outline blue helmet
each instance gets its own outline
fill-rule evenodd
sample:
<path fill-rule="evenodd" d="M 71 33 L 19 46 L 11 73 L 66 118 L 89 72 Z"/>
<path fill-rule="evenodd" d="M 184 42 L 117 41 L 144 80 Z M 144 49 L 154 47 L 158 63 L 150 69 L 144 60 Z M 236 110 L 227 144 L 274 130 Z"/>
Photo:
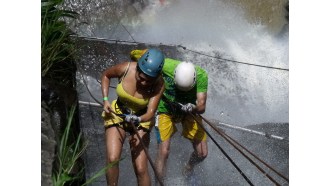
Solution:
<path fill-rule="evenodd" d="M 165 60 L 164 54 L 160 51 L 156 49 L 148 49 L 141 57 L 138 61 L 138 66 L 141 71 L 145 74 L 151 77 L 156 77 L 161 73 L 164 63 L 164 58 Z"/>

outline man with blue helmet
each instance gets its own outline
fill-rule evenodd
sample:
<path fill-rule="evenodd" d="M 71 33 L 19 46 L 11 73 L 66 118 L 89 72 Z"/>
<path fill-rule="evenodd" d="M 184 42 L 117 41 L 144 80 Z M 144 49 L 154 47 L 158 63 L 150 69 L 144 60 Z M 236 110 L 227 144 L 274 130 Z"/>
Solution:
<path fill-rule="evenodd" d="M 106 144 L 107 163 L 117 162 L 120 158 L 124 141 L 126 137 L 126 133 L 130 134 L 129 139 L 132 161 L 134 165 L 134 170 L 137 178 L 138 184 L 146 186 L 151 185 L 151 181 L 148 170 L 147 154 L 143 151 L 138 135 L 140 136 L 147 148 L 150 142 L 150 138 L 151 120 L 154 116 L 164 88 L 164 83 L 161 75 L 161 71 L 164 64 L 164 56 L 162 52 L 156 49 L 148 49 L 138 62 L 126 62 L 110 67 L 103 72 L 101 78 L 101 86 L 104 104 L 102 115 L 104 120 Z M 108 185 L 118 185 L 119 171 L 119 166 L 116 164 L 107 170 L 106 176 Z M 110 103 L 108 97 L 110 81 L 113 78 L 118 78 L 119 82 L 116 88 L 117 98 Z M 138 134 L 134 133 L 133 124 L 136 126 Z M 125 114 L 124 118 L 117 116 Z"/>

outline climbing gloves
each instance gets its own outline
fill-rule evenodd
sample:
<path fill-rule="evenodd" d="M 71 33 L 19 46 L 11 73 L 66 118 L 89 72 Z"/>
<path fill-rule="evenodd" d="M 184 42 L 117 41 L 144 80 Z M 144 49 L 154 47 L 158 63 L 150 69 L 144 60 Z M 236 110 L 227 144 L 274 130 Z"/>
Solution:
<path fill-rule="evenodd" d="M 125 121 L 129 123 L 133 123 L 134 125 L 138 125 L 140 123 L 141 119 L 141 118 L 135 115 L 134 115 L 129 114 L 125 116 Z"/>
<path fill-rule="evenodd" d="M 182 105 L 181 110 L 186 113 L 191 113 L 192 111 L 196 106 L 194 104 L 188 103 L 184 105 Z"/>

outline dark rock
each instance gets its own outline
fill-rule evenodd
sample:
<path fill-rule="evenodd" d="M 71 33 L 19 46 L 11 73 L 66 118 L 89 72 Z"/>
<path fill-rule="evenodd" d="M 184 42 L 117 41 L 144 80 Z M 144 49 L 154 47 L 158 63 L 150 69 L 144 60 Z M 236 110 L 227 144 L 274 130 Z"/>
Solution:
<path fill-rule="evenodd" d="M 44 186 L 52 185 L 52 178 L 51 180 L 52 172 L 52 165 L 54 160 L 55 154 L 55 145 L 56 147 L 55 135 L 54 131 L 51 125 L 51 118 L 49 110 L 44 102 L 42 102 L 41 109 L 41 185 Z"/>

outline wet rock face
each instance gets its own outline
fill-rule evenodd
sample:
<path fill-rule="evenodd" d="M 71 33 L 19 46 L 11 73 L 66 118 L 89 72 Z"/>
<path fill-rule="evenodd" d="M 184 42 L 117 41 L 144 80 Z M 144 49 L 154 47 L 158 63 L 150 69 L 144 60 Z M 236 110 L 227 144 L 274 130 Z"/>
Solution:
<path fill-rule="evenodd" d="M 52 185 L 51 174 L 52 176 L 52 165 L 54 160 L 55 154 L 55 145 L 56 147 L 55 135 L 54 131 L 51 125 L 51 116 L 50 111 L 47 107 L 46 103 L 42 101 L 41 110 L 41 185 L 45 186 Z"/>
<path fill-rule="evenodd" d="M 61 85 L 56 84 L 50 80 L 44 80 L 43 78 L 41 88 L 41 98 L 47 106 L 49 109 L 51 113 L 50 117 L 51 123 L 52 128 L 54 129 L 55 135 L 56 140 L 58 141 L 61 133 L 64 129 L 66 124 L 66 118 L 68 111 L 68 107 L 73 104 L 75 100 L 76 94 L 75 90 L 69 87 L 65 87 Z"/>
<path fill-rule="evenodd" d="M 59 86 L 55 84 L 51 81 L 43 79 L 41 87 L 41 98 L 42 102 L 41 107 L 41 179 L 41 185 L 45 186 L 52 185 L 52 179 L 51 179 L 54 160 L 55 161 L 56 147 L 60 142 L 60 137 L 62 132 L 66 125 L 67 109 L 70 104 L 72 104 L 75 99 L 76 93 L 69 88 Z"/>
<path fill-rule="evenodd" d="M 51 126 L 54 130 L 55 134 L 55 137 L 58 137 L 60 133 L 63 123 L 65 123 L 66 110 L 63 99 L 61 99 L 58 92 L 53 84 L 49 81 L 44 81 L 43 79 L 41 87 L 41 100 L 45 102 L 51 113 L 50 114 Z"/>

